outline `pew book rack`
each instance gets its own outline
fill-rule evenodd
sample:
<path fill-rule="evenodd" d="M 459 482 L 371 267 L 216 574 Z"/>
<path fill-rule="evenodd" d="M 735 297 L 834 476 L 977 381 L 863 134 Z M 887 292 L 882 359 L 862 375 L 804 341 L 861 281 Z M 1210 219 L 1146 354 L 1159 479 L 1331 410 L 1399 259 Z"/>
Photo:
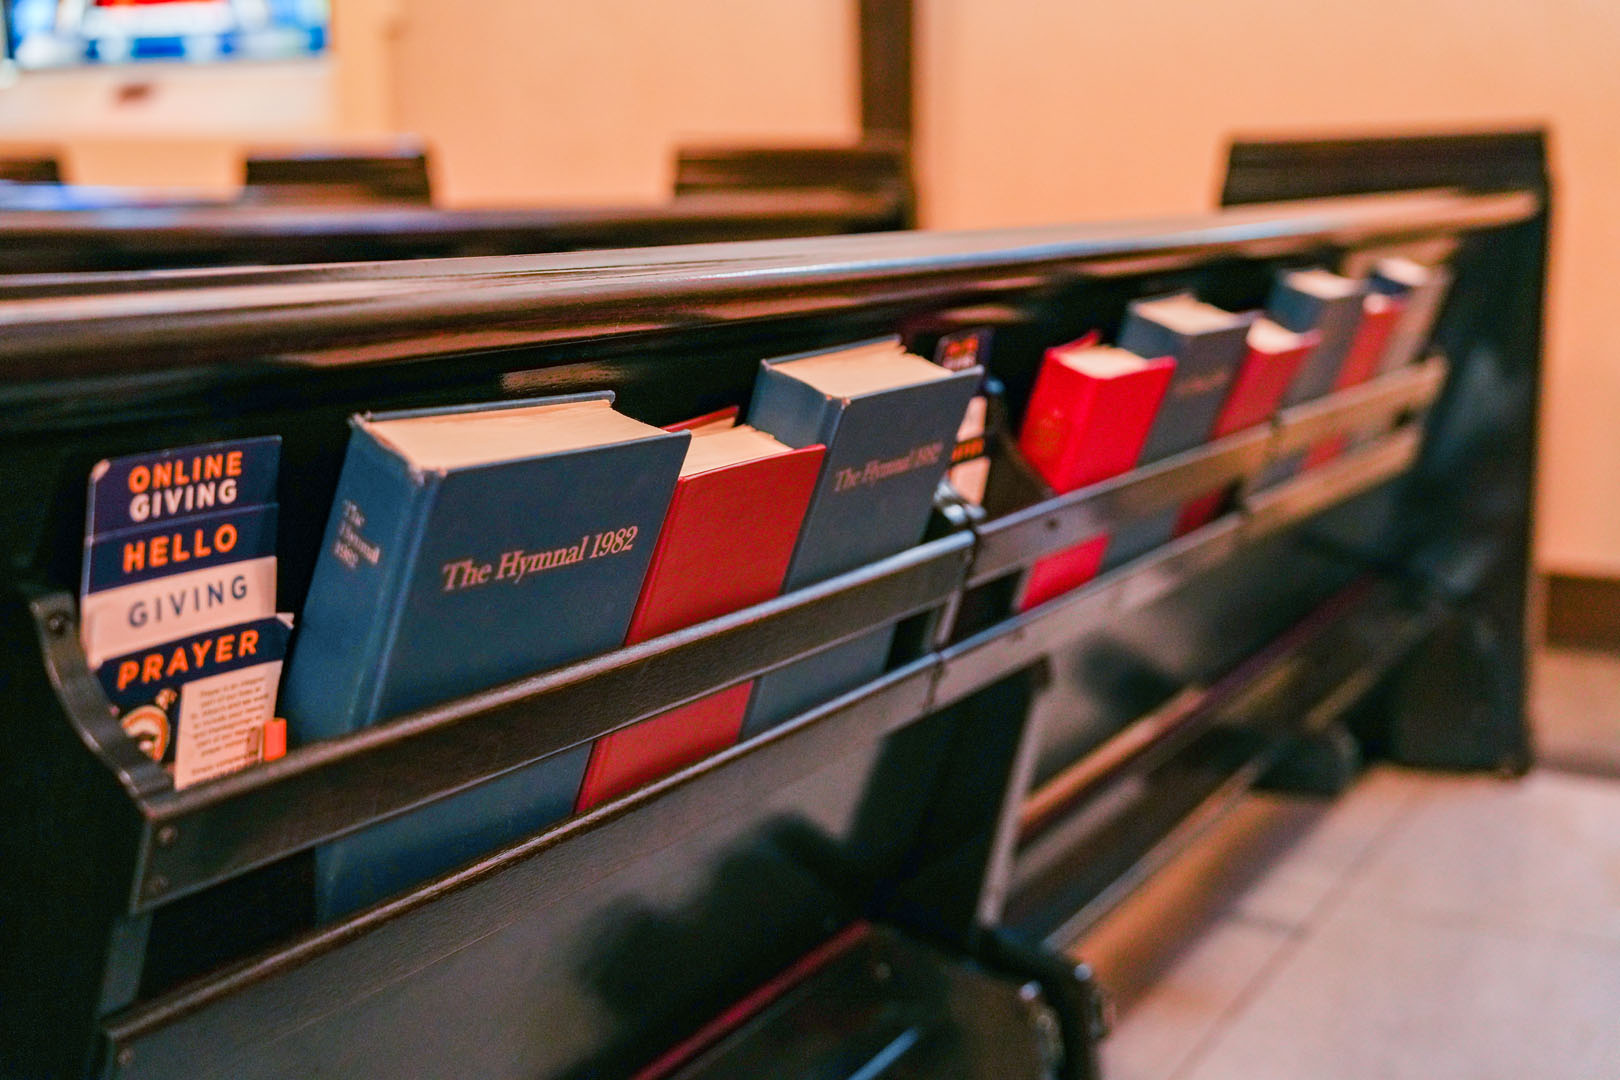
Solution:
<path fill-rule="evenodd" d="M 414 264 L 356 272 L 278 270 L 198 287 L 71 291 L 0 304 L 4 546 L 4 881 L 0 883 L 0 1071 L 9 1076 L 203 1077 L 580 1076 L 733 1076 L 755 1040 L 788 1040 L 774 1005 L 711 1046 L 701 1033 L 850 927 L 882 924 L 853 952 L 815 975 L 887 1000 L 871 972 L 906 972 L 907 1012 L 868 1010 L 848 1024 L 915 1023 L 917 1045 L 977 1062 L 977 1075 L 1096 1076 L 1083 970 L 1055 958 L 1088 924 L 1231 799 L 1260 779 L 1324 788 L 1343 778 L 1346 745 L 1416 763 L 1511 770 L 1524 768 L 1522 629 L 1545 222 L 1545 190 L 1429 191 L 1255 206 L 1175 221 L 957 234 L 909 233 Z M 1449 248 L 1457 282 L 1428 359 L 1145 470 L 987 519 L 944 512 L 934 538 L 880 563 L 706 624 L 465 698 L 179 793 L 116 729 L 77 643 L 74 596 L 86 472 L 102 456 L 231 436 L 282 435 L 281 608 L 300 609 L 340 462 L 348 412 L 610 387 L 627 413 L 660 424 L 745 400 L 759 358 L 869 337 L 945 311 L 989 312 L 996 325 L 991 365 L 1019 410 L 1044 345 L 1116 325 L 1131 298 L 1185 287 L 1230 310 L 1259 306 L 1274 271 L 1436 243 Z M 311 847 L 889 623 L 902 627 L 887 675 L 757 738 L 338 923 L 314 926 L 309 899 Z M 1042 555 L 1225 484 L 1241 493 L 1227 514 L 1067 595 L 1015 616 L 996 602 L 1012 576 Z M 1336 433 L 1363 435 L 1351 453 L 1278 486 L 1256 489 L 1268 462 Z M 986 979 L 1005 981 L 1018 1008 L 978 1007 Z M 983 1055 L 1029 1044 L 1017 1068 Z"/>

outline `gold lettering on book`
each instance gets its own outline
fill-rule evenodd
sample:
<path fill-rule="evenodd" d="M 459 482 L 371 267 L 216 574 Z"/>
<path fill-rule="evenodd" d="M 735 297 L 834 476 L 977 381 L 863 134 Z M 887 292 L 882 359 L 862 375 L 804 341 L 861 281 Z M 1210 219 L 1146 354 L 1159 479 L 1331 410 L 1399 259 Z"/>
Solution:
<path fill-rule="evenodd" d="M 1230 373 L 1223 369 L 1209 372 L 1201 376 L 1185 378 L 1175 383 L 1172 392 L 1179 397 L 1185 397 L 1209 393 L 1219 389 L 1228 381 Z"/>
<path fill-rule="evenodd" d="M 539 551 L 516 549 L 501 553 L 495 560 L 483 561 L 468 557 L 450 561 L 441 566 L 442 592 L 452 592 L 504 581 L 514 585 L 539 573 L 599 558 L 627 553 L 632 550 L 638 531 L 637 525 L 584 535 L 575 543 Z"/>
<path fill-rule="evenodd" d="M 366 540 L 362 533 L 367 520 L 360 507 L 352 501 L 344 500 L 341 505 L 337 535 L 331 552 L 346 568 L 353 569 L 363 563 L 375 567 L 380 561 L 381 551 L 379 544 Z"/>
<path fill-rule="evenodd" d="M 942 459 L 945 444 L 939 440 L 913 448 L 902 456 L 890 459 L 873 459 L 858 467 L 838 468 L 834 478 L 834 493 L 844 492 L 863 486 L 870 486 L 887 479 L 938 464 Z"/>

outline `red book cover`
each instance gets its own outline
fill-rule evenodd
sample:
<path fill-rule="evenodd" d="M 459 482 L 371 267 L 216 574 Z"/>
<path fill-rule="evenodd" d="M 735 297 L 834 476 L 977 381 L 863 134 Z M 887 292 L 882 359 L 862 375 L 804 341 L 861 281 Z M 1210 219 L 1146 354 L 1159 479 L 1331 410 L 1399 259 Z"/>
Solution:
<path fill-rule="evenodd" d="M 1318 332 L 1294 333 L 1267 319 L 1258 319 L 1248 334 L 1248 351 L 1213 427 L 1212 438 L 1220 438 L 1265 422 L 1276 413 L 1286 392 L 1307 356 L 1320 340 Z"/>
<path fill-rule="evenodd" d="M 1126 472 L 1135 466 L 1175 367 L 1171 358 L 1145 359 L 1127 351 L 1097 345 L 1093 334 L 1074 342 L 1048 350 L 1036 379 L 1020 438 L 1020 447 L 1033 468 L 1058 494 L 1071 491 Z M 1085 582 L 1097 574 L 1108 538 L 1099 536 L 1036 562 L 1026 580 L 1019 609 L 1026 610 Z"/>
<path fill-rule="evenodd" d="M 625 641 L 631 645 L 778 596 L 820 469 L 824 448 L 818 444 L 792 451 L 754 429 L 707 424 L 698 429 L 676 488 Z M 748 682 L 603 736 L 594 746 L 575 808 L 583 811 L 735 743 L 753 684 Z M 779 446 L 775 453 L 717 465 L 709 464 L 727 454 L 726 443 Z"/>
<path fill-rule="evenodd" d="M 1301 470 L 1307 471 L 1333 460 L 1341 454 L 1349 444 L 1349 437 L 1343 433 L 1327 437 L 1314 444 L 1307 453 L 1302 463 Z"/>
<path fill-rule="evenodd" d="M 736 744 L 753 686 L 751 680 L 646 719 L 601 738 L 594 744 L 576 805 L 579 814 Z"/>
<path fill-rule="evenodd" d="M 1333 388 L 1335 392 L 1361 384 L 1379 372 L 1386 348 L 1402 314 L 1405 304 L 1401 298 L 1374 293 L 1364 299 L 1363 318 Z M 1350 435 L 1342 433 L 1324 439 L 1312 446 L 1304 461 L 1303 470 L 1309 470 L 1338 457 L 1350 443 Z"/>
<path fill-rule="evenodd" d="M 1305 359 L 1321 340 L 1317 331 L 1295 333 L 1267 319 L 1257 319 L 1249 332 L 1247 353 L 1212 429 L 1211 438 L 1217 439 L 1268 421 L 1276 412 Z M 1206 524 L 1218 515 L 1227 495 L 1226 489 L 1218 489 L 1187 503 L 1178 518 L 1174 535 L 1184 535 Z"/>
<path fill-rule="evenodd" d="M 1033 564 L 1025 582 L 1019 605 L 1019 611 L 1026 611 L 1082 585 L 1096 577 L 1100 569 L 1110 537 L 1105 533 L 1044 558 Z"/>
<path fill-rule="evenodd" d="M 1341 390 L 1363 383 L 1377 373 L 1387 345 L 1400 319 L 1405 303 L 1397 297 L 1375 293 L 1367 295 L 1363 302 L 1363 317 L 1334 385 L 1333 390 Z"/>
<path fill-rule="evenodd" d="M 1020 448 L 1030 464 L 1055 491 L 1062 494 L 1116 475 L 1134 467 L 1175 365 L 1168 357 L 1148 360 L 1123 350 L 1097 345 L 1095 334 L 1048 350 L 1035 382 L 1020 437 Z"/>
<path fill-rule="evenodd" d="M 697 435 L 708 434 L 721 430 L 728 430 L 735 427 L 740 408 L 734 404 L 687 420 L 667 425 L 665 431 L 690 431 Z"/>

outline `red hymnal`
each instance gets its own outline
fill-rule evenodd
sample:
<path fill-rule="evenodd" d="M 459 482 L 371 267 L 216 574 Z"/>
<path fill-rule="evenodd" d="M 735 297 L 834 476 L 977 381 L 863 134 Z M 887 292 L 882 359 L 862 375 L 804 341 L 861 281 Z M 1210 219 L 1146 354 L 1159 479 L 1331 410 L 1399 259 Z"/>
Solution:
<path fill-rule="evenodd" d="M 1304 361 L 1320 340 L 1318 332 L 1295 333 L 1268 319 L 1260 318 L 1251 327 L 1247 337 L 1248 351 L 1212 429 L 1211 438 L 1218 439 L 1267 421 L 1274 415 Z M 1175 535 L 1181 536 L 1214 520 L 1227 496 L 1227 489 L 1218 489 L 1187 503 L 1177 520 Z"/>
<path fill-rule="evenodd" d="M 741 409 L 737 405 L 731 405 L 687 420 L 667 425 L 665 431 L 690 431 L 696 437 L 736 427 L 736 421 Z"/>
<path fill-rule="evenodd" d="M 1335 391 L 1346 389 L 1363 383 L 1379 372 L 1386 348 L 1402 314 L 1405 304 L 1401 298 L 1374 293 L 1364 297 L 1362 320 L 1333 387 Z M 1339 434 L 1321 440 L 1312 447 L 1304 462 L 1304 468 L 1308 470 L 1336 458 L 1349 443 L 1349 434 Z"/>
<path fill-rule="evenodd" d="M 1072 491 L 1130 470 L 1136 463 L 1176 365 L 1169 357 L 1146 359 L 1124 350 L 1096 345 L 1096 334 L 1047 351 L 1036 380 L 1020 437 L 1020 448 L 1032 467 L 1058 493 Z M 1036 561 L 1026 580 L 1019 608 L 1024 611 L 1085 582 L 1097 574 L 1108 541 L 1106 534 Z"/>
<path fill-rule="evenodd" d="M 1365 296 L 1363 303 L 1363 318 L 1335 382 L 1333 390 L 1341 390 L 1365 382 L 1378 372 L 1387 345 L 1400 320 L 1405 304 L 1401 298 L 1376 293 Z"/>
<path fill-rule="evenodd" d="M 794 451 L 754 428 L 726 426 L 731 418 L 716 414 L 678 427 L 694 433 L 625 641 L 630 645 L 778 596 L 822 462 L 824 448 L 818 444 Z M 740 684 L 606 735 L 595 742 L 576 805 L 579 813 L 734 744 L 739 734 L 752 685 Z"/>

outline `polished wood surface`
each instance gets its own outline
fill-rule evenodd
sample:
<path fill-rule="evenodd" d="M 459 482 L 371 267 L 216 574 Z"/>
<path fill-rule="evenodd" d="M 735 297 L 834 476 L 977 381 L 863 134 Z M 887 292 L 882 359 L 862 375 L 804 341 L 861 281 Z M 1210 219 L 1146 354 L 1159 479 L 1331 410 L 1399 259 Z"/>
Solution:
<path fill-rule="evenodd" d="M 937 294 L 953 278 L 978 291 L 1026 287 L 1031 277 L 1116 276 L 1184 267 L 1222 255 L 1261 257 L 1306 253 L 1323 246 L 1392 242 L 1523 221 L 1537 213 L 1539 202 L 1530 194 L 1473 195 L 1436 191 L 1315 201 L 1120 224 L 844 236 L 465 260 L 426 260 L 405 265 L 207 273 L 167 280 L 205 287 L 0 301 L 0 384 L 43 378 L 108 374 L 295 353 L 304 362 L 349 365 L 468 349 L 601 337 L 615 326 L 640 332 L 720 318 L 781 317 L 905 301 L 923 289 Z M 258 228 L 267 239 L 298 223 L 312 231 L 348 236 L 365 227 L 397 238 L 413 227 L 428 231 L 453 227 L 435 212 L 379 210 L 360 216 L 313 210 L 266 210 Z M 588 232 L 600 211 L 552 214 L 554 226 Z M 519 211 L 465 211 L 463 219 L 503 229 Z M 781 202 L 781 195 L 714 196 L 735 207 L 753 199 Z M 253 236 L 254 221 L 222 218 L 222 226 Z M 686 205 L 696 219 L 711 219 L 717 204 Z M 859 198 L 828 192 L 830 202 L 853 209 Z M 104 346 L 110 335 L 124 343 L 114 356 Z"/>

